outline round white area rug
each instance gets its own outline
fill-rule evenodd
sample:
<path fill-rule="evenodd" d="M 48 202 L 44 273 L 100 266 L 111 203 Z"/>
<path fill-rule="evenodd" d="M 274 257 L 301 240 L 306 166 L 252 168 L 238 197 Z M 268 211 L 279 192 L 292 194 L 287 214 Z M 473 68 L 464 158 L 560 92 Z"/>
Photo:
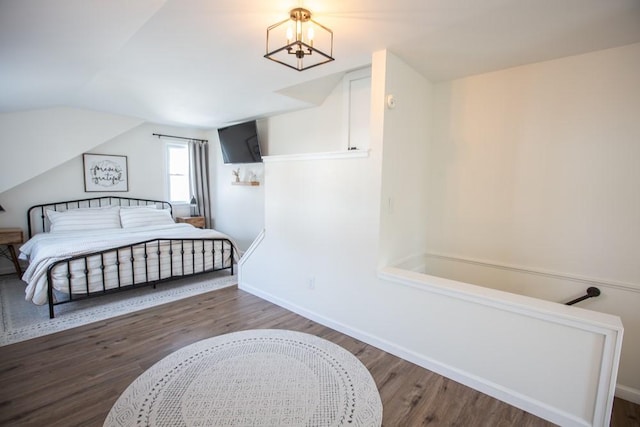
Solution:
<path fill-rule="evenodd" d="M 283 330 L 250 330 L 223 335 L 197 342 L 175 352 L 158 362 L 136 379 L 118 399 L 105 420 L 105 426 L 340 426 L 381 426 L 382 406 L 376 385 L 367 369 L 354 355 L 336 344 L 309 334 Z"/>

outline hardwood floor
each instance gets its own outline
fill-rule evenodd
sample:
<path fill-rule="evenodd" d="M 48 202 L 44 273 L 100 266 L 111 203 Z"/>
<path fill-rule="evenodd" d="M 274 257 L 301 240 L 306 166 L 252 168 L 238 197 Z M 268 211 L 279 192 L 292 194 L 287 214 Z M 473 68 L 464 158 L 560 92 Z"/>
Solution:
<path fill-rule="evenodd" d="M 357 356 L 369 369 L 378 386 L 383 404 L 383 426 L 546 426 L 550 424 L 532 415 L 410 363 L 232 287 L 161 306 L 47 336 L 0 348 L 0 426 L 101 426 L 113 403 L 131 382 L 160 359 L 188 344 L 213 336 L 246 329 L 275 328 L 295 330 L 320 336 L 342 346 Z M 640 406 L 616 398 L 611 426 L 640 426 Z"/>

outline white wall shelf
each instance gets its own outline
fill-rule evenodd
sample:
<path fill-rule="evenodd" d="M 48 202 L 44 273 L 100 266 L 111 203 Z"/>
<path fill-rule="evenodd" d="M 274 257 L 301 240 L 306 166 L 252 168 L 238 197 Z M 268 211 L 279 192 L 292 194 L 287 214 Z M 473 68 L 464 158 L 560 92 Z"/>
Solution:
<path fill-rule="evenodd" d="M 263 156 L 263 162 L 267 163 L 274 162 L 290 161 L 311 160 L 321 160 L 341 158 L 361 158 L 369 156 L 369 149 L 365 150 L 349 150 L 336 152 L 314 153 L 291 154 L 281 155 Z"/>
<path fill-rule="evenodd" d="M 233 184 L 232 185 L 251 186 L 259 186 L 260 184 L 260 182 L 256 181 L 235 181 L 231 183 Z"/>

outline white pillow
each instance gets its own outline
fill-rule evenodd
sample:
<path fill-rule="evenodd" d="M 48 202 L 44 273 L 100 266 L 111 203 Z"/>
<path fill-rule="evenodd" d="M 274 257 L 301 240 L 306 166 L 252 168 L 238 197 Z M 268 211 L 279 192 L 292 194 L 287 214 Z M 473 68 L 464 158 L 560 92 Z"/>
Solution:
<path fill-rule="evenodd" d="M 65 211 L 46 210 L 46 215 L 50 222 L 50 232 L 55 233 L 60 232 L 79 231 L 103 229 L 116 229 L 121 228 L 119 213 L 119 207 L 110 206 L 101 208 L 88 208 L 72 209 Z"/>
<path fill-rule="evenodd" d="M 151 207 L 147 208 L 141 207 L 122 207 L 120 210 L 120 220 L 123 228 L 132 228 L 157 225 L 173 224 L 174 222 L 169 209 L 158 209 Z"/>

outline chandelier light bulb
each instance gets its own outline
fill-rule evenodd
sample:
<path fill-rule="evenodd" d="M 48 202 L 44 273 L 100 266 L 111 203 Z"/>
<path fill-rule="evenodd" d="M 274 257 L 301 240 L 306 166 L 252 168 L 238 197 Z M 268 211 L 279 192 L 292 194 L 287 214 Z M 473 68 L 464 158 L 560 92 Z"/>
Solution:
<path fill-rule="evenodd" d="M 308 41 L 311 46 L 313 46 L 314 32 L 313 27 L 311 26 L 309 26 L 308 31 Z"/>
<path fill-rule="evenodd" d="M 292 39 L 293 39 L 293 30 L 291 26 L 289 26 L 286 32 L 287 44 L 290 44 Z"/>

